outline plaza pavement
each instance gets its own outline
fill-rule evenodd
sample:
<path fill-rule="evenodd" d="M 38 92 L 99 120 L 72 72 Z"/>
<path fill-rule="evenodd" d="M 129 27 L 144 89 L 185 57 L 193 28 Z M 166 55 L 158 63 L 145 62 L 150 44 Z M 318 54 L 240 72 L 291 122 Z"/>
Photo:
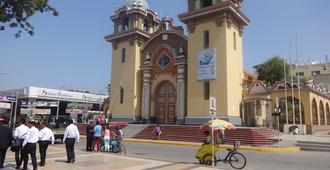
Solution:
<path fill-rule="evenodd" d="M 78 170 L 82 169 L 91 170 L 95 169 L 100 170 L 107 170 L 111 169 L 122 170 L 188 170 L 212 170 L 213 168 L 205 166 L 199 164 L 185 163 L 181 163 L 148 159 L 132 157 L 117 154 L 96 152 L 86 152 L 81 149 L 76 149 L 76 161 L 74 164 L 70 164 L 66 163 L 66 158 L 65 145 L 58 145 L 50 146 L 47 152 L 46 166 L 42 167 L 38 167 L 39 170 Z M 15 169 L 15 163 L 14 152 L 8 151 L 5 163 L 5 168 L 3 169 L 10 170 Z M 31 163 L 31 159 L 29 159 L 29 164 L 28 169 L 33 169 Z M 38 161 L 39 159 L 39 154 L 37 154 Z"/>

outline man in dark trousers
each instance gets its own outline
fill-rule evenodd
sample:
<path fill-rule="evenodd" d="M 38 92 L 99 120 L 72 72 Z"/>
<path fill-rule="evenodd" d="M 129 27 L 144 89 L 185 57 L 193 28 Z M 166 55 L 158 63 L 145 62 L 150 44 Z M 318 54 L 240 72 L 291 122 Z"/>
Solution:
<path fill-rule="evenodd" d="M 31 121 L 28 124 L 29 130 L 25 139 L 24 138 L 23 147 L 24 159 L 23 170 L 27 170 L 28 161 L 29 157 L 28 158 L 29 154 L 31 157 L 33 168 L 33 170 L 37 170 L 38 169 L 37 166 L 36 149 L 36 145 L 39 140 L 40 133 L 38 129 L 35 126 L 35 122 Z"/>
<path fill-rule="evenodd" d="M 20 169 L 21 163 L 22 165 L 23 157 L 24 153 L 23 152 L 22 145 L 27 135 L 29 129 L 25 124 L 25 120 L 23 119 L 18 122 L 19 126 L 18 125 L 15 129 L 14 136 L 15 139 L 19 139 L 20 143 L 20 146 L 16 148 L 15 149 L 15 153 L 16 169 Z"/>
<path fill-rule="evenodd" d="M 39 139 L 39 143 L 40 161 L 40 166 L 44 166 L 45 164 L 46 155 L 48 146 L 51 142 L 52 146 L 54 143 L 55 137 L 54 139 L 54 134 L 51 129 L 50 129 L 46 126 L 48 125 L 47 122 L 43 122 L 41 125 L 41 127 Z"/>
<path fill-rule="evenodd" d="M 10 145 L 11 147 L 12 139 L 12 131 L 8 126 L 4 125 L 4 121 L 6 121 L 2 118 L 0 118 L 0 169 L 2 169 L 4 168 L 4 164 L 6 153 L 7 150 Z"/>
<path fill-rule="evenodd" d="M 70 118 L 69 123 L 70 125 L 67 127 L 64 133 L 64 136 L 63 141 L 66 145 L 67 159 L 66 163 L 73 163 L 75 162 L 75 158 L 74 147 L 76 141 L 78 143 L 80 139 L 80 135 L 77 126 L 73 124 L 73 120 L 71 119 Z"/>
<path fill-rule="evenodd" d="M 90 123 L 86 128 L 87 141 L 86 144 L 86 151 L 92 151 L 92 146 L 94 133 L 94 129 L 93 122 L 90 122 Z"/>

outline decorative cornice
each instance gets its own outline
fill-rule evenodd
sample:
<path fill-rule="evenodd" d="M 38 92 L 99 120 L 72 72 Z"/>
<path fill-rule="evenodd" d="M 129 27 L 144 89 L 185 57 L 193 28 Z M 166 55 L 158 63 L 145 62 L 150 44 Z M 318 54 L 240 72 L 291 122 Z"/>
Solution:
<path fill-rule="evenodd" d="M 248 24 L 249 23 L 249 19 L 243 14 L 243 12 L 238 9 L 233 2 L 229 1 L 225 1 L 225 2 L 217 4 L 207 7 L 192 11 L 184 13 L 179 15 L 180 20 L 185 23 L 190 23 L 191 21 L 192 20 L 196 18 L 221 12 L 228 12 L 234 15 L 233 17 L 242 25 L 244 26 Z"/>
<path fill-rule="evenodd" d="M 193 20 L 191 23 L 190 21 L 187 25 L 187 28 L 189 32 L 190 33 L 194 33 L 196 26 L 195 22 Z"/>
<path fill-rule="evenodd" d="M 292 81 L 294 82 L 289 81 L 283 82 L 285 81 L 278 81 L 276 82 L 272 85 L 265 85 L 262 81 L 258 80 L 251 84 L 249 88 L 248 93 L 250 93 L 250 89 L 257 83 L 262 85 L 268 93 L 270 93 L 274 91 L 281 91 L 285 90 L 285 83 L 286 85 L 288 90 L 292 88 L 295 90 L 298 90 L 298 81 Z M 313 82 L 308 82 L 305 84 L 300 83 L 300 87 L 301 91 L 306 91 L 311 92 L 315 94 L 319 95 L 330 100 L 330 92 L 329 92 L 325 89 L 324 89 L 317 85 Z"/>
<path fill-rule="evenodd" d="M 135 37 L 139 37 L 138 36 L 142 37 L 146 39 L 150 38 L 150 37 L 149 33 L 146 32 L 137 28 L 132 28 L 130 29 L 125 31 L 114 33 L 110 35 L 105 36 L 105 40 L 109 42 L 112 42 L 117 41 L 124 38 L 131 37 L 135 35 Z"/>

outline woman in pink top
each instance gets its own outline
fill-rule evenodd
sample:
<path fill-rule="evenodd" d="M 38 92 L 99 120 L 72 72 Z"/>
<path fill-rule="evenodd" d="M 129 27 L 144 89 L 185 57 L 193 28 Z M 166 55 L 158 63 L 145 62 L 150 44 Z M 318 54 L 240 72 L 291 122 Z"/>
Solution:
<path fill-rule="evenodd" d="M 109 126 L 106 126 L 104 131 L 103 134 L 104 140 L 103 138 L 104 141 L 105 151 L 109 151 L 109 146 L 110 148 L 109 144 L 110 140 L 110 131 Z"/>

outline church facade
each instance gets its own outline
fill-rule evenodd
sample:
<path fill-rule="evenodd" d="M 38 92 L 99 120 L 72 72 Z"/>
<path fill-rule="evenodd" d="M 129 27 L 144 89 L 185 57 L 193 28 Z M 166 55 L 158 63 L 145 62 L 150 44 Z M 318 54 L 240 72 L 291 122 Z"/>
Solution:
<path fill-rule="evenodd" d="M 209 120 L 209 100 L 211 96 L 216 98 L 217 116 L 236 124 L 241 124 L 241 105 L 243 97 L 243 82 L 244 76 L 243 69 L 242 44 L 243 28 L 248 25 L 249 20 L 241 10 L 242 0 L 187 0 L 188 11 L 179 15 L 179 19 L 187 26 L 188 30 L 186 34 L 181 26 L 176 26 L 172 19 L 168 17 L 160 19 L 155 11 L 150 10 L 146 0 L 127 0 L 123 6 L 116 9 L 111 19 L 114 24 L 114 32 L 104 38 L 112 44 L 111 98 L 110 111 L 114 120 L 118 120 L 139 123 L 182 124 L 196 124 L 203 123 Z"/>

